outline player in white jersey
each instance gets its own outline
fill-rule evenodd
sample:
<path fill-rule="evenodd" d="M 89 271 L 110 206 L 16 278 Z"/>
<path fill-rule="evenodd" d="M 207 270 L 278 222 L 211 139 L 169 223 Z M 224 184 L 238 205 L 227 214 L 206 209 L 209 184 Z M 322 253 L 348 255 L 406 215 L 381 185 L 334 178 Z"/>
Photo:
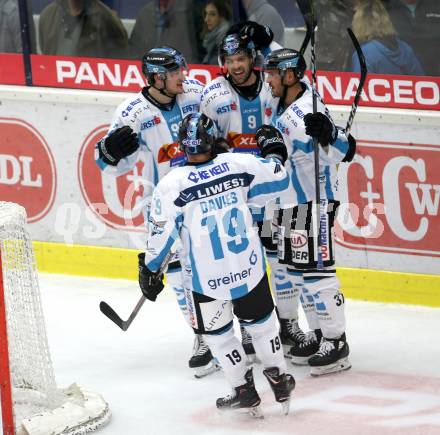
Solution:
<path fill-rule="evenodd" d="M 302 294 L 308 309 L 306 313 L 309 325 L 314 331 L 305 343 L 291 349 L 292 362 L 307 363 L 311 366 L 311 375 L 319 375 L 347 369 L 351 366 L 348 360 L 349 349 L 345 334 L 344 296 L 340 291 L 340 285 L 336 275 L 334 254 L 333 229 L 337 208 L 339 204 L 337 196 L 337 163 L 352 160 L 355 150 L 355 140 L 351 136 L 347 137 L 341 129 L 336 128 L 321 98 L 317 95 L 317 113 L 313 115 L 312 90 L 309 81 L 303 78 L 306 66 L 303 56 L 293 49 L 279 49 L 266 56 L 264 68 L 268 75 L 267 80 L 275 97 L 280 97 L 279 104 L 267 106 L 265 111 L 266 121 L 277 127 L 282 133 L 288 149 L 288 158 L 286 166 L 298 197 L 299 206 L 282 210 L 283 214 L 279 217 L 280 233 L 278 254 L 281 262 L 288 265 L 287 270 L 303 290 Z M 319 154 L 320 210 L 320 232 L 322 243 L 321 249 L 323 268 L 318 268 L 317 238 L 313 229 L 314 219 L 312 215 L 315 192 L 314 159 L 313 137 L 318 139 L 320 150 Z M 289 315 L 290 306 L 277 301 L 279 311 Z"/>
<path fill-rule="evenodd" d="M 139 256 L 139 282 L 144 295 L 154 301 L 163 286 L 156 274 L 176 239 L 181 238 L 183 247 L 181 260 L 184 268 L 184 284 L 194 330 L 203 334 L 213 353 L 219 361 L 234 391 L 232 395 L 218 399 L 216 404 L 219 409 L 246 408 L 256 415 L 260 399 L 254 385 L 252 369 L 246 366 L 244 348 L 233 332 L 233 312 L 251 335 L 258 355 L 265 367 L 264 372 L 277 399 L 287 413 L 291 390 L 296 386 L 293 377 L 287 372 L 279 336 L 279 326 L 270 292 L 261 242 L 252 225 L 251 205 L 262 207 L 266 202 L 279 195 L 289 187 L 289 178 L 282 165 L 287 155 L 281 134 L 272 127 L 268 127 L 269 136 L 264 128 L 260 132 L 261 153 L 266 159 L 246 154 L 213 154 L 214 139 L 217 134 L 214 122 L 203 114 L 191 114 L 184 119 L 179 134 L 179 143 L 189 158 L 186 165 L 173 171 L 161 180 L 153 193 L 151 223 L 155 227 L 148 235 L 146 253 Z"/>
<path fill-rule="evenodd" d="M 97 163 L 103 172 L 117 176 L 121 175 L 133 169 L 138 160 L 142 161 L 143 199 L 141 203 L 145 211 L 145 220 L 148 220 L 152 190 L 159 180 L 172 169 L 185 163 L 186 157 L 179 149 L 177 143 L 179 125 L 186 114 L 199 112 L 203 85 L 196 80 L 185 79 L 184 72 L 187 68 L 185 60 L 180 52 L 170 47 L 158 47 L 147 51 L 142 60 L 142 70 L 148 81 L 149 86 L 145 87 L 134 97 L 129 98 L 119 105 L 115 112 L 108 134 L 97 144 L 95 154 Z M 196 375 L 201 376 L 216 368 L 209 348 L 197 336 L 195 340 L 194 353 L 189 362 L 189 366 L 196 370 Z M 176 257 L 169 265 L 167 276 L 170 284 L 176 293 L 180 307 L 185 318 L 189 322 L 186 306 L 184 302 L 181 267 Z"/>
<path fill-rule="evenodd" d="M 253 22 L 246 22 L 233 26 L 220 43 L 219 52 L 219 59 L 223 74 L 206 85 L 201 100 L 201 111 L 215 121 L 222 135 L 227 138 L 232 146 L 231 151 L 259 154 L 259 149 L 255 140 L 255 131 L 263 124 L 265 108 L 278 104 L 278 97 L 273 97 L 268 85 L 265 81 L 263 72 L 255 68 L 257 51 L 267 53 L 276 47 L 272 41 L 273 34 L 269 28 Z M 255 219 L 260 229 L 261 237 L 271 269 L 271 281 L 272 289 L 279 298 L 298 308 L 299 288 L 290 280 L 285 267 L 278 263 L 276 237 L 273 233 L 271 224 L 273 209 L 278 207 L 273 203 L 264 211 L 255 213 Z M 281 318 L 281 339 L 284 346 L 288 346 L 286 353 L 292 345 L 299 346 L 306 338 L 296 320 Z M 242 329 L 243 344 L 250 361 L 254 360 L 255 354 L 249 335 Z M 265 215 L 267 220 L 263 221 Z"/>

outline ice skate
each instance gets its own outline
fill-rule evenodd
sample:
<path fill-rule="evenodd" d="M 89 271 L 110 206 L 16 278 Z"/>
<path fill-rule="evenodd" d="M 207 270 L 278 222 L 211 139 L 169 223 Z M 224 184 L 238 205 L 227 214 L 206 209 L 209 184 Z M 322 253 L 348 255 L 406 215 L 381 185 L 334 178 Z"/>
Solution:
<path fill-rule="evenodd" d="M 292 375 L 287 373 L 279 374 L 279 368 L 274 367 L 263 370 L 263 373 L 267 379 L 273 392 L 275 396 L 275 400 L 282 404 L 282 410 L 284 415 L 288 415 L 289 411 L 291 393 L 295 387 L 295 381 Z"/>
<path fill-rule="evenodd" d="M 256 390 L 253 377 L 252 368 L 250 368 L 245 375 L 246 383 L 238 387 L 235 387 L 233 393 L 230 395 L 217 399 L 216 404 L 217 408 L 222 411 L 242 409 L 249 413 L 252 416 L 256 418 L 263 418 L 263 415 L 259 407 L 261 400 Z"/>
<path fill-rule="evenodd" d="M 240 330 L 242 338 L 242 343 L 248 362 L 247 364 L 250 365 L 256 363 L 261 362 L 257 359 L 255 350 L 252 342 L 252 338 L 251 336 L 243 326 L 240 326 Z"/>
<path fill-rule="evenodd" d="M 291 363 L 298 365 L 308 365 L 308 360 L 319 350 L 319 346 L 322 335 L 320 328 L 313 331 L 308 331 L 305 335 L 305 339 L 300 343 L 292 347 L 288 355 L 291 359 Z"/>
<path fill-rule="evenodd" d="M 194 376 L 199 379 L 217 371 L 221 369 L 217 361 L 213 356 L 209 348 L 203 339 L 202 335 L 196 335 L 194 343 L 193 354 L 188 363 L 190 368 L 194 369 Z"/>
<path fill-rule="evenodd" d="M 311 368 L 311 376 L 319 376 L 347 370 L 352 366 L 348 359 L 349 351 L 349 347 L 344 333 L 340 338 L 334 339 L 322 338 L 319 349 L 315 355 L 311 357 L 308 361 Z"/>
<path fill-rule="evenodd" d="M 293 319 L 284 319 L 280 318 L 280 326 L 281 324 L 280 336 L 283 347 L 285 357 L 290 357 L 289 353 L 292 348 L 297 346 L 305 340 L 306 336 L 299 326 L 298 321 Z"/>

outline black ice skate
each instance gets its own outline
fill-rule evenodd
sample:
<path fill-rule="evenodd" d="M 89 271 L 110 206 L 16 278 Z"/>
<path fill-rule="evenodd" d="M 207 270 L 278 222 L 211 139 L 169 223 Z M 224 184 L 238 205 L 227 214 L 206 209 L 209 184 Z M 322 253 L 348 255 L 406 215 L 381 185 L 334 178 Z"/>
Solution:
<path fill-rule="evenodd" d="M 259 363 L 259 360 L 257 359 L 255 350 L 252 342 L 252 338 L 251 336 L 244 327 L 240 325 L 240 329 L 242 338 L 242 345 L 244 349 L 248 361 L 248 365 L 255 363 Z"/>
<path fill-rule="evenodd" d="M 220 367 L 217 361 L 213 356 L 209 348 L 203 339 L 202 335 L 196 335 L 194 343 L 193 354 L 189 361 L 189 367 L 195 370 L 194 376 L 197 378 L 201 378 L 206 376 L 219 370 Z"/>
<path fill-rule="evenodd" d="M 281 324 L 280 336 L 283 347 L 285 357 L 290 357 L 289 353 L 292 348 L 297 346 L 305 340 L 306 336 L 299 326 L 298 321 L 293 319 L 284 319 L 280 318 L 280 326 Z"/>
<path fill-rule="evenodd" d="M 267 379 L 274 394 L 277 402 L 281 403 L 284 415 L 288 415 L 289 411 L 291 393 L 295 387 L 295 381 L 292 375 L 287 373 L 279 374 L 279 368 L 273 367 L 263 370 L 263 373 Z"/>
<path fill-rule="evenodd" d="M 222 411 L 226 410 L 243 409 L 247 411 L 251 416 L 258 418 L 264 418 L 259 408 L 261 401 L 257 391 L 256 391 L 253 377 L 252 368 L 251 368 L 246 372 L 245 377 L 246 383 L 238 387 L 236 387 L 231 395 L 217 399 L 216 404 L 217 408 Z"/>
<path fill-rule="evenodd" d="M 349 351 L 349 347 L 344 333 L 340 338 L 334 339 L 322 338 L 319 349 L 317 353 L 308 360 L 309 364 L 311 367 L 311 376 L 319 376 L 337 372 L 347 370 L 352 366 L 348 359 Z"/>
<path fill-rule="evenodd" d="M 289 357 L 291 357 L 292 364 L 303 365 L 308 365 L 308 360 L 319 350 L 319 346 L 322 336 L 321 329 L 317 329 L 314 331 L 308 331 L 305 335 L 305 340 L 295 346 L 292 347 L 289 353 Z"/>

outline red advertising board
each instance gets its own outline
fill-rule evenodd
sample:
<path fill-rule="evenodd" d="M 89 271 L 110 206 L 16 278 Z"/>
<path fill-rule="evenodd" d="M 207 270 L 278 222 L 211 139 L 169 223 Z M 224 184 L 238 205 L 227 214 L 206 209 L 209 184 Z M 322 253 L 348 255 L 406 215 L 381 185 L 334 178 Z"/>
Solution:
<path fill-rule="evenodd" d="M 440 227 L 439 211 L 440 199 L 440 175 L 438 169 L 440 165 L 440 146 L 425 144 L 390 142 L 358 141 L 357 159 L 347 167 L 341 169 L 347 174 L 342 174 L 341 180 L 346 179 L 346 197 L 341 200 L 350 206 L 343 205 L 340 211 L 339 218 L 343 231 L 339 228 L 337 239 L 338 243 L 351 249 L 356 249 L 430 256 L 440 256 L 440 245 L 439 241 Z"/>
<path fill-rule="evenodd" d="M 23 56 L 20 54 L 0 53 L 0 84 L 11 85 L 25 85 L 25 74 L 24 69 Z"/>
<path fill-rule="evenodd" d="M 145 84 L 140 62 L 129 60 L 120 60 L 89 58 L 64 57 L 41 55 L 31 55 L 34 86 L 41 86 L 84 89 L 136 92 Z M 440 77 L 423 77 L 378 75 L 370 74 L 365 84 L 360 104 L 364 106 L 426 110 L 440 110 Z M 318 88 L 327 104 L 351 105 L 359 83 L 359 75 L 354 73 L 327 72 L 319 71 L 318 78 Z M 3 59 L 0 75 L 0 83 L 10 84 L 19 82 L 24 83 L 23 68 L 16 65 L 17 59 L 8 55 L 1 55 L 9 57 Z M 189 76 L 205 83 L 219 74 L 219 67 L 207 65 L 190 65 Z"/>

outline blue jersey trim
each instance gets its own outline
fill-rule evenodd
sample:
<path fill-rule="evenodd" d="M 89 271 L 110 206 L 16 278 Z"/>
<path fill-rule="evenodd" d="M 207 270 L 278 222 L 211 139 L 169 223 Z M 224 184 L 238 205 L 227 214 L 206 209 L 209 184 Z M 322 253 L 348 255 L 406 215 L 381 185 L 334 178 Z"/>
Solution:
<path fill-rule="evenodd" d="M 181 225 L 183 221 L 183 214 L 179 214 L 175 220 L 175 226 L 166 243 L 164 247 L 158 255 L 151 261 L 146 265 L 149 270 L 153 272 L 157 272 L 160 268 L 166 256 L 169 252 L 176 239 L 179 237 L 179 233 Z"/>
<path fill-rule="evenodd" d="M 345 156 L 349 148 L 349 147 L 348 141 L 339 138 L 339 136 L 333 145 L 333 146 Z"/>
<path fill-rule="evenodd" d="M 237 299 L 244 296 L 249 293 L 247 284 L 244 284 L 237 287 L 233 288 L 230 289 L 231 299 Z"/>
<path fill-rule="evenodd" d="M 331 181 L 330 167 L 328 166 L 327 166 L 324 171 L 326 179 L 325 186 L 326 193 L 327 197 L 328 200 L 332 200 L 334 199 L 334 195 L 332 190 Z"/>
<path fill-rule="evenodd" d="M 203 290 L 201 286 L 200 281 L 195 262 L 192 247 L 192 241 L 190 235 L 189 237 L 189 257 L 191 265 L 192 279 L 192 286 L 193 286 L 192 290 L 200 294 L 204 294 Z"/>
<path fill-rule="evenodd" d="M 258 184 L 251 188 L 248 192 L 248 199 L 264 194 L 268 194 L 280 191 L 287 189 L 289 182 L 289 177 L 287 173 L 286 175 L 282 180 L 274 181 L 267 182 Z"/>
<path fill-rule="evenodd" d="M 302 188 L 297 175 L 296 172 L 296 168 L 294 163 L 291 159 L 292 170 L 291 174 L 291 178 L 292 184 L 297 194 L 298 203 L 300 204 L 307 203 L 307 199 L 304 191 Z"/>

